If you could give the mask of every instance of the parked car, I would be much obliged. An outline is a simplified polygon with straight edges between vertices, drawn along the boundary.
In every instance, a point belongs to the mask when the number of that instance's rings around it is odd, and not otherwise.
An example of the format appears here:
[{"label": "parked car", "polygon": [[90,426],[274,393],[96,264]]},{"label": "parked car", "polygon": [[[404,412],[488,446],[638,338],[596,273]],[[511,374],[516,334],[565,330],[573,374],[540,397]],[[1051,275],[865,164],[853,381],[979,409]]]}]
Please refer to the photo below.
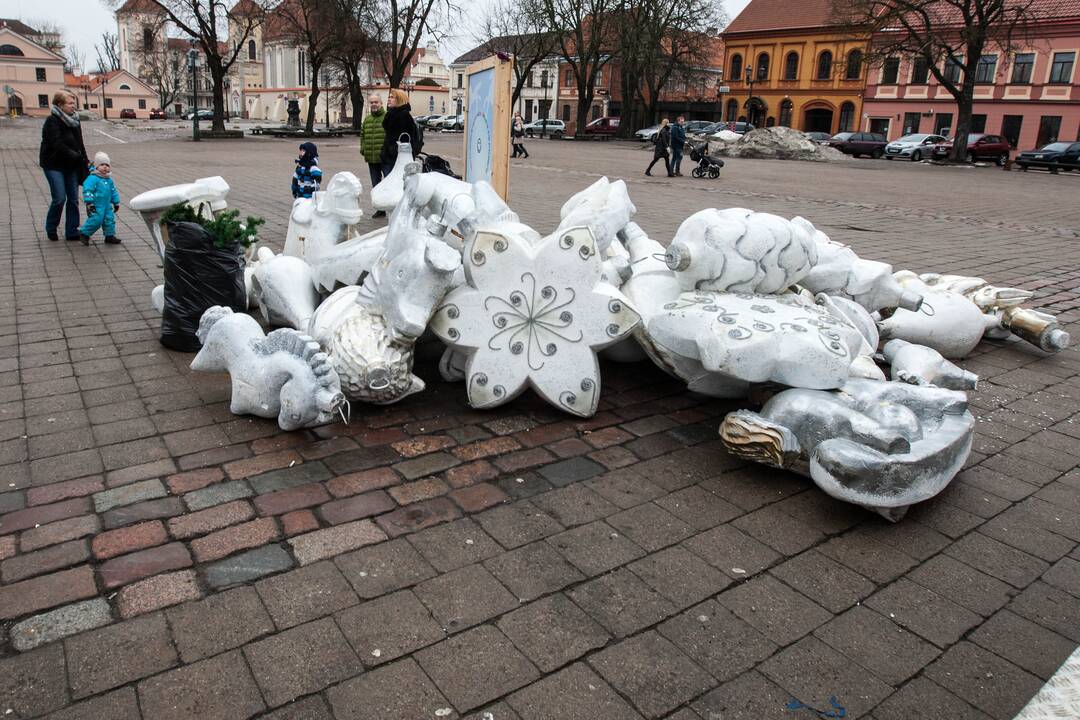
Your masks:
[{"label": "parked car", "polygon": [[805,133],[810,140],[819,145],[828,145],[832,137],[830,134],[825,132],[814,131]]},{"label": "parked car", "polygon": [[[1001,136],[978,133],[969,133],[967,140],[967,151],[965,157],[968,162],[974,162],[978,160],[992,160],[1002,167],[1008,159],[1011,151],[1009,143]],[[933,146],[932,154],[935,159],[944,160],[950,155],[955,139],[949,139]]]},{"label": "parked car", "polygon": [[436,123],[440,121],[447,116],[436,114],[424,116],[415,119],[418,125],[428,128],[434,127]]},{"label": "parked car", "polygon": [[1021,169],[1026,171],[1030,167],[1043,167],[1053,170],[1080,170],[1080,142],[1054,142],[1046,145],[1039,149],[1022,152],[1017,157],[1015,162]]},{"label": "parked car", "polygon": [[150,109],[149,118],[152,119],[167,119],[167,113],[162,109],[158,108]]},{"label": "parked car", "polygon": [[645,141],[651,141],[660,128],[659,123],[639,130],[635,132],[635,138]]},{"label": "parked car", "polygon": [[[198,116],[200,120],[213,120],[213,111],[208,109],[200,109],[198,112]],[[184,119],[189,120],[194,120],[195,112],[189,112],[184,115]]]},{"label": "parked car", "polygon": [[947,141],[945,137],[939,135],[922,133],[916,133],[903,136],[887,144],[885,148],[885,157],[890,160],[897,158],[907,158],[915,162],[931,157],[933,146]]},{"label": "parked car", "polygon": [[712,135],[714,136],[723,131],[734,132],[739,135],[743,135],[752,130],[756,129],[756,126],[750,123],[741,121],[737,122],[720,122]]},{"label": "parked car", "polygon": [[120,110],[120,119],[136,119],[136,113],[134,109],[128,108],[124,108]]},{"label": "parked car", "polygon": [[887,142],[884,134],[861,132],[841,132],[833,136],[829,142],[829,146],[856,157],[868,155],[874,158],[879,158],[883,156]]},{"label": "parked car", "polygon": [[714,124],[715,122],[699,120],[685,122],[685,129],[688,134],[700,133],[704,128]]},{"label": "parked car", "polygon": [[620,121],[619,117],[605,116],[596,119],[590,122],[584,127],[584,135],[614,136],[618,130]]},{"label": "parked car", "polygon": [[688,128],[688,135],[700,136],[704,136],[713,134],[726,126],[726,123],[720,122],[709,122],[695,129],[689,129],[690,123],[687,124]]},{"label": "parked car", "polygon": [[557,119],[542,119],[528,123],[523,126],[524,131],[527,137],[542,136],[548,136],[556,138],[561,138],[565,133],[565,122]]},{"label": "parked car", "polygon": [[459,114],[461,115],[452,116],[447,120],[443,121],[440,127],[441,131],[460,131],[464,130],[465,120],[465,114]]}]

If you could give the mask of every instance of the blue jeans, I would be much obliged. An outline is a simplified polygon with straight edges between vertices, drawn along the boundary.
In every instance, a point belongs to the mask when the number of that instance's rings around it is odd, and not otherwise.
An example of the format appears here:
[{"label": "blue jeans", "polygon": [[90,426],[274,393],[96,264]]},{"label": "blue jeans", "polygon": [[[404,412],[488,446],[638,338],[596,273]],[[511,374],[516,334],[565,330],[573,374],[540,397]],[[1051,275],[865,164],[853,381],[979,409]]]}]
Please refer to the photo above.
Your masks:
[{"label": "blue jeans", "polygon": [[371,188],[373,188],[380,182],[384,175],[382,163],[368,163],[370,179],[371,179]]},{"label": "blue jeans", "polygon": [[680,174],[680,168],[683,155],[683,149],[672,147],[671,162],[672,172]]},{"label": "blue jeans", "polygon": [[78,239],[80,218],[79,209],[79,183],[76,171],[47,170],[44,172],[50,188],[51,200],[46,219],[46,228],[47,234],[56,233],[62,211],[65,215],[65,238],[70,239]]}]

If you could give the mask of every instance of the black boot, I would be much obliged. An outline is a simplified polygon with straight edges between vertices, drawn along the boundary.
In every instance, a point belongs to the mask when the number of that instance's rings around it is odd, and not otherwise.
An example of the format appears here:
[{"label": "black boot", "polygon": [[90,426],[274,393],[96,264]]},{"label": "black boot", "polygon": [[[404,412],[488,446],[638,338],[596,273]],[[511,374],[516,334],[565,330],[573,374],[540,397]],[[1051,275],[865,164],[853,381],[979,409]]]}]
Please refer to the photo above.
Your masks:
[{"label": "black boot", "polygon": [[80,234],[79,239],[80,243],[84,246],[88,246],[90,243],[90,237],[84,234]]},{"label": "black boot", "polygon": [[108,244],[119,244],[123,241],[114,235],[110,235],[105,237],[104,242]]},{"label": "black boot", "polygon": [[47,232],[47,238],[51,241],[58,241],[59,239],[58,234],[55,230],[51,232]]}]

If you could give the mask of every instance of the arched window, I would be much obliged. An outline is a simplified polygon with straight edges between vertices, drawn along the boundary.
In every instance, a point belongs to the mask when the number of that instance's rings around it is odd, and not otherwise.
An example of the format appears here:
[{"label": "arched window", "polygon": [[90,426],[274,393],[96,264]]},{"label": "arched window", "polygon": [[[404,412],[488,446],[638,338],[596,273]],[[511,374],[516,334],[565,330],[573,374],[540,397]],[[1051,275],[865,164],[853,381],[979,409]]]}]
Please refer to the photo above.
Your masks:
[{"label": "arched window", "polygon": [[154,48],[154,33],[152,28],[144,26],[142,36],[142,48],[143,52],[152,52]]},{"label": "arched window", "polygon": [[798,66],[799,58],[798,53],[792,51],[787,54],[785,62],[785,67],[784,80],[796,80],[798,76]]},{"label": "arched window", "polygon": [[118,86],[119,91],[120,90],[131,90],[131,89],[130,85],[126,83],[123,83]]},{"label": "arched window", "polygon": [[726,121],[732,122],[737,119],[739,105],[738,101],[734,99],[730,99],[727,103],[725,118]]},{"label": "arched window", "polygon": [[8,44],[0,45],[0,56],[24,56],[22,50],[15,46]]},{"label": "arched window", "polygon": [[840,110],[839,125],[839,132],[850,132],[854,130],[854,125],[855,107],[853,103],[849,102],[844,102],[841,106]]},{"label": "arched window", "polygon": [[540,79],[541,87],[548,87],[548,70],[542,70],[540,75]]},{"label": "arched window", "polygon": [[564,104],[562,113],[564,122],[569,122],[571,113],[571,106],[568,104]]},{"label": "arched window", "polygon": [[816,79],[821,80],[827,80],[831,78],[833,57],[831,52],[827,50],[822,52],[819,56],[817,67]]},{"label": "arched window", "polygon": [[256,54],[256,45],[254,39],[249,39],[247,47],[248,59],[249,60],[253,61],[257,59]]},{"label": "arched window", "polygon": [[863,54],[861,50],[856,49],[849,52],[846,68],[845,79],[850,80],[856,80],[860,78],[862,68]]},{"label": "arched window", "polygon": [[729,77],[731,81],[740,81],[742,78],[742,74],[743,64],[741,55],[737,54],[732,56],[730,63],[730,72]]},{"label": "arched window", "polygon": [[764,81],[768,79],[769,71],[769,55],[766,53],[761,53],[758,57],[756,75],[756,79],[759,81]]},{"label": "arched window", "polygon": [[786,127],[791,127],[793,112],[793,103],[790,99],[786,99],[781,102],[780,106],[779,125]]}]

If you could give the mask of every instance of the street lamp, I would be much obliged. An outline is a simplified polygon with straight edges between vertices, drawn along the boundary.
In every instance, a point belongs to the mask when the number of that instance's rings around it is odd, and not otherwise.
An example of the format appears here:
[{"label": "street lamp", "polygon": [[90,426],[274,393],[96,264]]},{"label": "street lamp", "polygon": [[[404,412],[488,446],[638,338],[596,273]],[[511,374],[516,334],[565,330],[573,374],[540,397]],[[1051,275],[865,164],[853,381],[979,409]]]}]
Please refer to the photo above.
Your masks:
[{"label": "street lamp", "polygon": [[101,73],[101,87],[102,105],[103,119],[108,120],[107,107],[106,88],[108,80],[108,73]]},{"label": "street lamp", "polygon": [[546,131],[548,115],[548,85],[550,81],[550,74],[546,68],[541,74],[541,81],[543,86],[544,94],[543,103],[541,107],[541,118],[542,122],[541,127],[541,138],[546,137]]},{"label": "street lamp", "polygon": [[199,63],[199,53],[195,46],[196,41],[192,40],[192,48],[188,50],[188,63],[192,76],[193,137],[193,141],[200,141],[199,117],[197,97],[198,90],[197,81],[197,70]]}]

